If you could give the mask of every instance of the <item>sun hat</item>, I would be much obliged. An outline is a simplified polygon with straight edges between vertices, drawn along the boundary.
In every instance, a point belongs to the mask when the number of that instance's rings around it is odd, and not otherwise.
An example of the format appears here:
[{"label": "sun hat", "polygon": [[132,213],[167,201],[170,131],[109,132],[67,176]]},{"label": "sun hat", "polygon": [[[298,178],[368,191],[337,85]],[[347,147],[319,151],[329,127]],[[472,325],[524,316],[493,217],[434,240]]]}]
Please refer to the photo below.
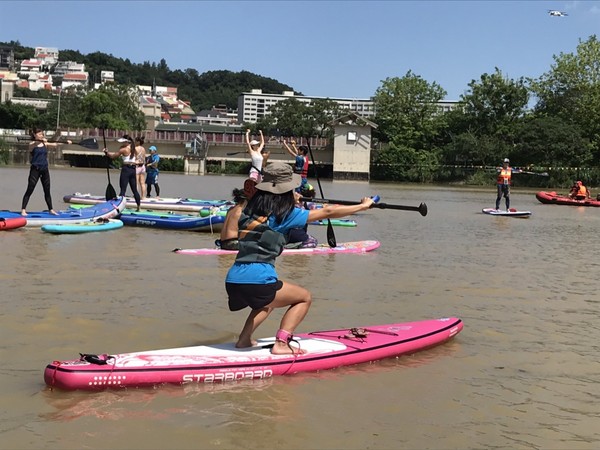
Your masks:
[{"label": "sun hat", "polygon": [[153,145],[149,147],[149,151],[157,151],[157,147]]},{"label": "sun hat", "polygon": [[293,190],[300,185],[301,181],[300,175],[294,173],[290,165],[280,162],[273,162],[268,164],[262,171],[262,182],[256,185],[256,189],[277,194],[282,194]]},{"label": "sun hat", "polygon": [[257,140],[251,140],[250,143],[250,145],[258,145],[259,143],[259,141]]},{"label": "sun hat", "polygon": [[504,161],[504,163],[508,163],[511,161],[507,158],[505,158]]}]

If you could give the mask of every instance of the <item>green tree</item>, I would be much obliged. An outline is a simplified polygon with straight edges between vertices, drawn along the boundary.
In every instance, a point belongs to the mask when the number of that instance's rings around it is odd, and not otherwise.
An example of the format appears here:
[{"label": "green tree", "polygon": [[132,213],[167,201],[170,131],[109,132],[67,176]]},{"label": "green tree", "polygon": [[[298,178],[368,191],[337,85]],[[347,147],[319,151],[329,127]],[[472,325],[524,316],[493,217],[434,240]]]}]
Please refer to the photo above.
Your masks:
[{"label": "green tree", "polygon": [[0,128],[15,129],[28,129],[37,126],[44,127],[40,122],[40,114],[32,107],[8,102],[0,104]]},{"label": "green tree", "polygon": [[376,91],[374,99],[376,111],[375,122],[379,125],[378,134],[381,140],[416,149],[423,149],[428,147],[433,137],[438,131],[440,123],[438,103],[445,97],[446,91],[435,82],[430,83],[409,71],[403,78],[387,78]]},{"label": "green tree", "polygon": [[523,122],[517,130],[515,147],[517,158],[515,162],[522,164],[532,164],[540,166],[559,167],[576,167],[590,165],[593,159],[592,146],[589,140],[583,136],[580,128],[575,124],[564,121],[557,117],[531,117]]},{"label": "green tree", "polygon": [[514,146],[514,135],[518,126],[526,115],[529,95],[524,79],[513,80],[505,77],[497,67],[493,74],[484,73],[479,80],[472,80],[469,84],[469,91],[461,97],[458,107],[446,115],[446,135],[450,137],[450,141],[444,146],[444,162],[451,164],[459,163],[470,164],[497,164],[500,157],[512,157],[515,151]]},{"label": "green tree", "polygon": [[576,53],[562,53],[554,56],[554,62],[550,70],[537,79],[531,80],[531,89],[538,98],[535,110],[538,115],[555,116],[569,123],[576,124],[581,128],[583,135],[590,140],[596,153],[596,164],[600,159],[598,153],[600,149],[600,43],[594,34],[585,41],[579,40]]},{"label": "green tree", "polygon": [[469,90],[467,94],[461,96],[461,110],[467,118],[471,128],[475,128],[477,135],[495,135],[504,140],[511,135],[515,125],[526,114],[529,95],[524,79],[513,80],[505,77],[499,69],[495,67],[495,72],[491,74],[483,73],[479,81],[473,80],[469,83]]}]

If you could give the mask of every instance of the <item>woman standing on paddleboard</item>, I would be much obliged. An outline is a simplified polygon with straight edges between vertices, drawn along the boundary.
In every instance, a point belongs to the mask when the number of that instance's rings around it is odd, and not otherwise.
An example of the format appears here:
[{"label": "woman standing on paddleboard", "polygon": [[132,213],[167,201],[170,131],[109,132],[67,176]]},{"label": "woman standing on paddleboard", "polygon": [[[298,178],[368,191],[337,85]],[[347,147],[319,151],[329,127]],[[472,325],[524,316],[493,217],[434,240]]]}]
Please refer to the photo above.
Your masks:
[{"label": "woman standing on paddleboard", "polygon": [[106,155],[111,159],[122,157],[122,165],[120,177],[120,191],[119,196],[125,196],[127,187],[128,184],[130,186],[137,206],[137,211],[140,211],[141,200],[140,195],[137,189],[136,166],[137,168],[136,150],[133,140],[127,135],[125,135],[117,140],[121,145],[117,152],[109,152],[105,147],[103,150]]},{"label": "woman standing on paddleboard", "polygon": [[256,191],[241,214],[239,222],[239,250],[236,260],[226,276],[226,288],[229,298],[228,302],[230,311],[237,311],[248,307],[252,309],[244,325],[236,344],[238,348],[250,347],[256,344],[251,337],[255,330],[269,315],[275,308],[288,307],[281,321],[271,353],[276,354],[305,353],[302,349],[290,346],[294,332],[309,310],[312,299],[310,292],[304,288],[297,285],[279,280],[274,266],[275,260],[281,253],[286,242],[287,235],[292,228],[304,227],[309,222],[331,218],[341,218],[370,208],[373,203],[373,199],[365,197],[360,204],[347,206],[335,205],[325,205],[322,209],[307,210],[294,207],[296,203],[293,191],[301,184],[301,175],[293,173],[291,166],[280,162],[274,162],[268,164],[263,170],[261,183],[256,185]]},{"label": "woman standing on paddleboard", "polygon": [[[46,203],[51,214],[57,214],[53,207],[50,189],[50,177],[48,163],[48,148],[51,147],[57,148],[59,144],[55,142],[50,144],[45,137],[44,133],[41,129],[35,128],[31,130],[31,137],[33,141],[29,144],[31,155],[31,165],[28,180],[28,185],[22,201],[22,205],[21,216],[27,216],[26,208],[28,204],[31,195],[36,187],[38,180],[41,180]],[[71,140],[66,140],[67,144],[71,144]]]}]

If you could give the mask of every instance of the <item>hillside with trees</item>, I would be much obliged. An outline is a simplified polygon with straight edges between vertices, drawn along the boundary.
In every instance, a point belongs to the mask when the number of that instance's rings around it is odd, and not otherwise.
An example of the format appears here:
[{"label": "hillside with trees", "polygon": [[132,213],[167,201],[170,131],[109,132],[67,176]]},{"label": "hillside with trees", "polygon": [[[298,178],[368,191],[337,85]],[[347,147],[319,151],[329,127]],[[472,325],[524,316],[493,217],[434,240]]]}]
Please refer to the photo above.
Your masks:
[{"label": "hillside with trees", "polygon": [[[226,70],[212,71],[200,73],[194,68],[170,70],[165,59],[161,59],[159,63],[146,61],[142,63],[133,63],[127,58],[122,58],[100,52],[84,54],[76,50],[59,50],[59,61],[72,61],[85,64],[86,70],[89,74],[91,83],[100,82],[100,71],[114,71],[115,83],[123,85],[152,85],[178,87],[178,98],[190,102],[191,107],[196,111],[210,108],[215,105],[225,105],[231,109],[236,109],[238,96],[243,92],[248,92],[252,89],[261,89],[265,93],[279,94],[284,91],[293,91],[292,87],[276,80],[258,75],[247,71],[233,72]],[[34,48],[22,46],[17,40],[8,42],[0,42],[1,46],[13,47],[16,61],[34,57]],[[58,78],[54,83],[61,82]]]}]

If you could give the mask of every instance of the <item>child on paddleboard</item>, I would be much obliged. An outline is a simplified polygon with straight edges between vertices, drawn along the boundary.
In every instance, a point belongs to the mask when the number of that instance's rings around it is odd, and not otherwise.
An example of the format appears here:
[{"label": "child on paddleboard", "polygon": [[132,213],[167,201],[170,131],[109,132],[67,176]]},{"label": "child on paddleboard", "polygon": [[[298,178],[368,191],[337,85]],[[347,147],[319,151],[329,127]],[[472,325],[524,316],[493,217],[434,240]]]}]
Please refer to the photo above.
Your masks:
[{"label": "child on paddleboard", "polygon": [[297,354],[304,353],[303,349],[290,345],[295,330],[307,314],[312,301],[311,293],[303,287],[278,279],[274,264],[276,259],[281,253],[286,242],[286,236],[291,229],[303,227],[309,222],[331,218],[341,218],[370,208],[373,203],[372,198],[364,197],[358,205],[324,205],[322,209],[309,210],[297,208],[294,191],[301,183],[301,175],[293,173],[291,166],[280,162],[271,162],[263,168],[262,182],[255,186],[256,191],[241,214],[239,221],[239,252],[233,265],[227,273],[226,282],[229,309],[234,312],[250,306],[250,312],[239,336],[236,347],[240,348],[251,347],[257,343],[251,338],[255,330],[270,314],[276,308],[288,308],[282,319],[271,354]]}]

